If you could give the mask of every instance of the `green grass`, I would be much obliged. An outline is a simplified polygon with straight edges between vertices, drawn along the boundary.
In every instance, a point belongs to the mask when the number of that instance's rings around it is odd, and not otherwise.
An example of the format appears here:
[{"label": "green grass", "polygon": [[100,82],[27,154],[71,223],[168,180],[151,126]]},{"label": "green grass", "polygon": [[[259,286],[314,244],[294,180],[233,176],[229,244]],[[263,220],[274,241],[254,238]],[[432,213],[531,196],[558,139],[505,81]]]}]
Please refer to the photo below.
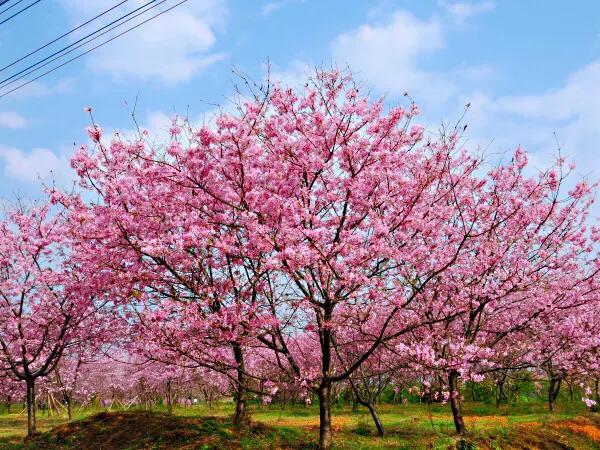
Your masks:
[{"label": "green grass", "polygon": [[[367,409],[361,408],[354,411],[349,407],[333,407],[334,446],[340,449],[445,449],[449,448],[480,449],[545,448],[600,449],[600,414],[586,412],[584,406],[576,402],[564,402],[559,404],[554,414],[548,413],[546,405],[540,401],[500,407],[482,403],[465,403],[465,416],[468,434],[464,443],[456,436],[448,405],[427,405],[415,404],[378,406],[379,414],[386,431],[385,438],[378,438]],[[217,408],[210,410],[204,406],[175,409],[176,416],[182,420],[195,420],[190,438],[202,440],[199,436],[213,436],[216,442],[229,442],[228,448],[276,448],[293,443],[295,448],[310,448],[315,445],[318,434],[318,407],[288,406],[282,409],[276,406],[252,406],[252,419],[255,424],[255,432],[238,434],[227,419],[233,412],[231,403],[223,402]],[[26,429],[26,416],[0,414],[0,449],[13,449],[24,448],[21,442]],[[40,413],[38,420],[38,430],[44,431],[67,421],[64,417],[46,417]],[[86,410],[77,412],[77,420],[84,419],[99,411]],[[168,449],[169,445],[164,439],[177,439],[175,434],[155,438]],[[94,422],[96,432],[103,433],[102,424]],[[171,420],[163,416],[158,416],[163,424]],[[170,441],[172,449],[177,442]]]}]

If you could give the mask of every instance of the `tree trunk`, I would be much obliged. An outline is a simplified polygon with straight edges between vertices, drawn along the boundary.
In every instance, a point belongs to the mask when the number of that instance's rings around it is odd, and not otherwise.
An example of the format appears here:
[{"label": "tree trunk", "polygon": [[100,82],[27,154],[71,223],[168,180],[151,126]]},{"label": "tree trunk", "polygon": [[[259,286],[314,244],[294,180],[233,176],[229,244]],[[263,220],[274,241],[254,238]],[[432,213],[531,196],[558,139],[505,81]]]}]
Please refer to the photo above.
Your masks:
[{"label": "tree trunk", "polygon": [[502,398],[504,393],[503,391],[504,385],[504,381],[498,381],[496,385],[498,385],[497,386],[496,407],[499,408],[501,404]]},{"label": "tree trunk", "polygon": [[548,395],[549,408],[550,412],[554,412],[554,406],[558,396],[560,389],[562,380],[551,375],[550,380]]},{"label": "tree trunk", "polygon": [[595,395],[597,403],[600,403],[600,379],[596,379],[595,382]]},{"label": "tree trunk", "polygon": [[450,403],[454,422],[457,433],[463,435],[466,431],[466,429],[463,417],[462,406],[462,402],[460,398],[460,394],[458,384],[458,372],[454,371],[451,371],[448,377],[450,393]]},{"label": "tree trunk", "polygon": [[320,414],[319,447],[322,450],[329,450],[332,446],[331,413],[331,393],[332,383],[330,379],[332,359],[332,346],[333,340],[332,331],[328,324],[330,324],[333,314],[333,309],[334,305],[327,299],[323,308],[323,323],[327,325],[321,328],[320,333],[322,360],[322,379],[318,391]]},{"label": "tree trunk", "polygon": [[239,344],[233,342],[232,346],[237,367],[237,383],[235,396],[236,404],[236,408],[234,418],[234,423],[238,426],[245,425],[249,420],[246,404],[247,400],[244,358],[243,352]]},{"label": "tree trunk", "polygon": [[322,450],[329,450],[332,445],[331,418],[330,398],[331,390],[331,385],[328,380],[324,380],[318,390],[319,405],[320,413],[319,448]]},{"label": "tree trunk", "polygon": [[549,382],[548,397],[548,403],[550,413],[554,412],[554,401],[553,397],[554,383],[554,378],[550,378]]},{"label": "tree trunk", "polygon": [[167,379],[167,411],[169,415],[173,415],[173,408],[172,387],[172,383],[171,379]]},{"label": "tree trunk", "polygon": [[28,428],[28,436],[33,436],[36,432],[36,409],[35,386],[35,379],[31,378],[26,378],[27,394],[27,398],[26,396],[27,404]]},{"label": "tree trunk", "polygon": [[375,408],[373,404],[369,403],[367,403],[367,408],[368,408],[377,429],[377,431],[380,437],[384,437],[384,429],[382,424],[379,418]]},{"label": "tree trunk", "polygon": [[354,392],[355,398],[355,404],[358,403],[366,407],[369,411],[376,427],[378,433],[380,437],[384,437],[384,429],[382,424],[378,416],[375,406],[377,400],[376,396],[374,399],[373,395],[369,395],[368,400],[365,400],[361,395],[359,391],[356,387],[352,379],[349,379],[350,383]]},{"label": "tree trunk", "polygon": [[72,405],[71,398],[67,396],[65,399],[67,408],[68,420],[71,421],[72,419]]},{"label": "tree trunk", "polygon": [[572,402],[574,401],[574,392],[573,385],[574,384],[570,383],[568,385],[569,391],[569,395],[571,403]]}]

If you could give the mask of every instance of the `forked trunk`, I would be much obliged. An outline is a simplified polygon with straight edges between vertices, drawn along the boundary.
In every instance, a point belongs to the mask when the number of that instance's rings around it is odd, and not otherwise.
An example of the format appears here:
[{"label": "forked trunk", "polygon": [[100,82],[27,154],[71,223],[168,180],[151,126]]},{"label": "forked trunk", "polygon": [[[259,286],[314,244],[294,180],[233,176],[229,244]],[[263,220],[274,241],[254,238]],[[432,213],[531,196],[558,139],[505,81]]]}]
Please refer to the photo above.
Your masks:
[{"label": "forked trunk", "polygon": [[555,407],[555,403],[557,399],[560,389],[562,380],[551,375],[549,383],[548,397],[549,411],[554,412]]},{"label": "forked trunk", "polygon": [[382,424],[379,418],[376,410],[373,404],[371,403],[367,403],[367,408],[368,408],[371,415],[374,423],[377,429],[378,435],[381,437],[385,436],[384,435],[384,429]]},{"label": "forked trunk", "polygon": [[33,436],[36,432],[36,409],[35,386],[35,379],[31,378],[27,378],[26,381],[27,392],[26,396],[27,406],[28,430],[28,436]]},{"label": "forked trunk", "polygon": [[382,424],[379,418],[375,407],[375,403],[376,399],[371,396],[366,400],[361,396],[353,381],[350,378],[350,383],[354,392],[355,398],[355,404],[358,403],[366,407],[369,411],[376,427],[378,433],[380,437],[384,437],[384,429]]},{"label": "forked trunk", "polygon": [[497,392],[496,403],[496,407],[499,408],[501,404],[503,395],[504,395],[504,381],[498,381],[497,384]]},{"label": "forked trunk", "polygon": [[460,397],[458,382],[458,378],[459,374],[455,371],[451,371],[448,377],[450,393],[450,403],[454,422],[457,433],[463,435],[466,431],[466,429],[463,417],[462,406],[462,401]]}]

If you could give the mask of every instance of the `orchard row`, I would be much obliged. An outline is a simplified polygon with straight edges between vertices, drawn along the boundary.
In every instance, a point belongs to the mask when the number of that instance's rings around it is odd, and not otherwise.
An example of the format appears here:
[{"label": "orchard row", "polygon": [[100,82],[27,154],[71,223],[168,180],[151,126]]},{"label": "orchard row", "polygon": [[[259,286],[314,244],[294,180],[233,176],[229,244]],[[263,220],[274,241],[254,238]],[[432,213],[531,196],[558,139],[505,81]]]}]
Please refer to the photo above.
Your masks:
[{"label": "orchard row", "polygon": [[248,398],[257,396],[267,402],[279,396],[320,404],[320,448],[331,448],[331,396],[343,385],[377,418],[374,406],[380,386],[418,380],[419,395],[449,402],[458,434],[465,432],[460,385],[492,379],[500,389],[510,373],[543,374],[550,384],[548,400],[551,408],[563,380],[577,378],[586,393],[583,400],[592,407],[600,373],[600,266],[597,250],[600,232],[588,216],[597,185],[572,178],[573,168],[560,156],[546,169],[533,168],[521,147],[497,165],[462,146],[463,123],[431,133],[414,124],[417,106],[390,107],[365,95],[349,73],[334,70],[313,72],[303,89],[295,91],[269,82],[260,87],[247,82],[248,92],[234,111],[219,113],[211,124],[198,126],[176,117],[167,142],[156,146],[144,131],[129,139],[117,134],[107,138],[91,118],[90,145],[81,147],[71,159],[80,184],[75,193],[47,188],[47,203],[11,208],[0,228],[0,375],[3,388],[27,399],[30,434],[35,431],[36,383],[69,403],[103,395],[104,401],[140,401],[159,384],[168,405],[192,400],[177,394],[178,386],[191,383],[216,394],[234,396],[236,424],[248,421]]}]

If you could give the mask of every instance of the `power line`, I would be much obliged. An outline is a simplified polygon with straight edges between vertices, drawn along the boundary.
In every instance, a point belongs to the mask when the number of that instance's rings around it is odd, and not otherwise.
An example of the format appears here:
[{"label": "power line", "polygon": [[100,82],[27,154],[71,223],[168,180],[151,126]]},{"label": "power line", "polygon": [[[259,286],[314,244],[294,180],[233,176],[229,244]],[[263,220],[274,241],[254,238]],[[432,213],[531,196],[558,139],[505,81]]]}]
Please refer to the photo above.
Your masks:
[{"label": "power line", "polygon": [[182,0],[165,10],[160,12],[153,16],[126,30],[119,34],[95,46],[67,61],[51,69],[7,92],[0,95],[0,98],[4,97],[9,94],[51,73],[68,64],[101,47],[123,35],[164,14],[170,11],[180,5],[187,2],[189,0]]},{"label": "power line", "polygon": [[[10,1],[11,0],[2,0],[4,1],[0,1],[0,6],[2,6]],[[1,11],[0,13],[1,15]]]},{"label": "power line", "polygon": [[[0,10],[0,15],[4,14],[7,11],[13,8],[25,0],[18,0],[17,2],[1,11]],[[0,7],[1,6],[9,2],[11,0],[5,0],[4,2],[0,3]]]},{"label": "power line", "polygon": [[[119,27],[142,15],[166,2],[168,0],[161,0],[160,2],[136,14],[122,22],[115,25],[101,33],[94,36],[93,35],[110,25],[110,24],[97,30],[83,38],[29,66],[5,79],[0,81],[0,89],[10,85],[40,69],[84,46]],[[111,23],[119,22],[125,17],[139,10],[139,8],[114,21]],[[153,0],[140,7],[144,8],[150,4],[158,0]],[[91,36],[92,38],[84,42],[80,42]]]},{"label": "power line", "polygon": [[1,25],[7,22],[13,18],[19,15],[33,6],[41,1],[42,0],[37,0],[35,1],[24,8],[22,9],[0,22],[0,26]]},{"label": "power line", "polygon": [[[45,62],[68,49],[73,47],[92,36],[96,34],[100,31],[104,30],[121,21],[125,18],[135,13],[151,4],[156,2],[158,0],[150,0],[149,2],[133,10],[102,27],[70,44],[23,69],[7,78],[0,81],[0,86],[8,81],[13,79],[33,68]],[[162,0],[159,4],[163,2],[167,0]],[[122,23],[128,22],[126,21]]]},{"label": "power line", "polygon": [[119,3],[90,19],[74,28],[51,41],[7,65],[1,68],[0,67],[0,72],[1,72],[11,67],[36,53],[40,51],[61,39],[69,35],[102,16],[122,5],[129,0],[124,0]]}]

